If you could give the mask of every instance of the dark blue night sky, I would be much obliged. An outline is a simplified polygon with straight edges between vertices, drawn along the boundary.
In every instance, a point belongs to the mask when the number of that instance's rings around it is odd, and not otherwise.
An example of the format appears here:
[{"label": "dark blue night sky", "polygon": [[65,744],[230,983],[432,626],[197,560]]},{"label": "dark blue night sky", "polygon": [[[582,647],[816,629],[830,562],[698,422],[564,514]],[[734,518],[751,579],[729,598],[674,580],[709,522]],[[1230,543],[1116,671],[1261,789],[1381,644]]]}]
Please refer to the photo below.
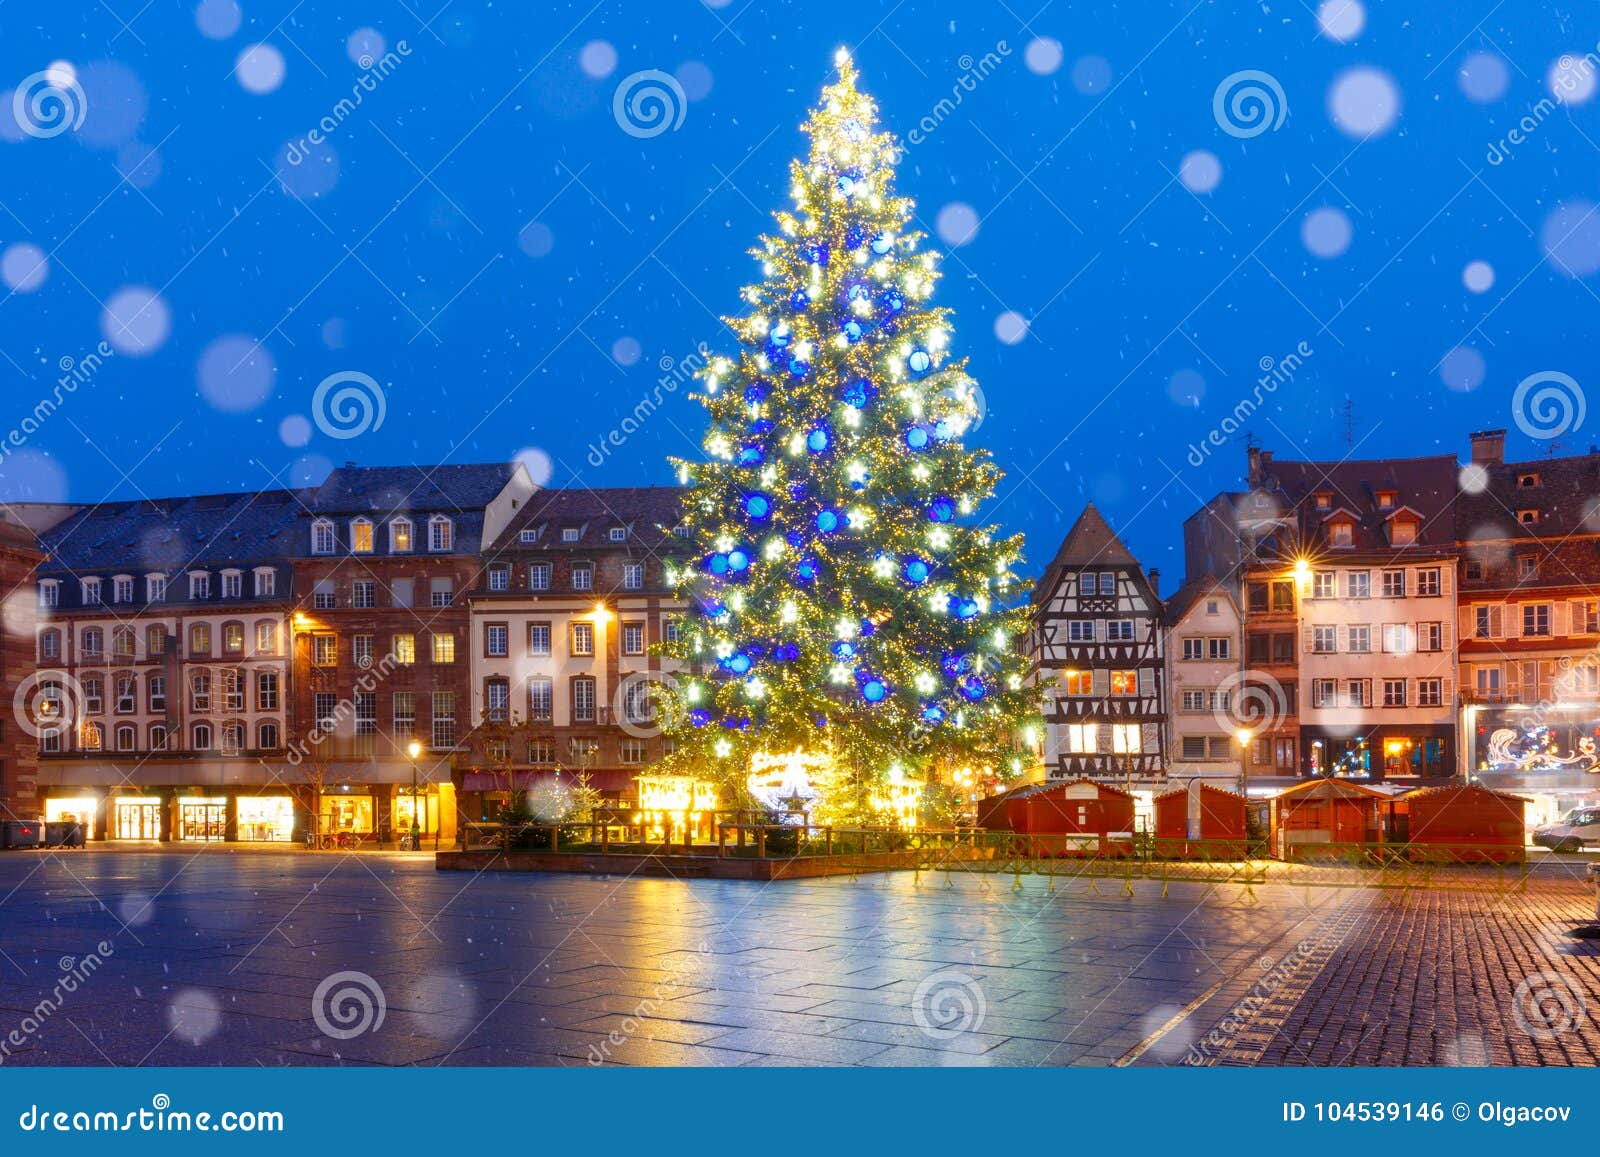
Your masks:
[{"label": "dark blue night sky", "polygon": [[[174,3],[93,5],[14,0],[0,9],[0,438],[0,493],[9,498],[96,500],[316,482],[330,464],[528,459],[554,486],[668,482],[667,454],[694,454],[701,413],[682,387],[596,468],[589,450],[656,388],[661,360],[734,345],[719,321],[757,271],[746,252],[787,194],[786,162],[803,148],[798,126],[846,44],[893,130],[920,128],[900,177],[947,256],[940,292],[988,405],[977,433],[1007,473],[993,517],[1028,534],[1031,567],[1042,567],[1086,500],[1096,501],[1144,561],[1180,577],[1179,523],[1205,496],[1240,483],[1243,434],[1205,455],[1193,451],[1256,388],[1262,362],[1309,350],[1243,426],[1281,457],[1333,458],[1368,457],[1464,451],[1469,429],[1510,426],[1512,457],[1548,452],[1513,422],[1512,389],[1530,374],[1559,370],[1583,385],[1597,372],[1589,320],[1600,301],[1600,123],[1594,66],[1600,14],[1592,5],[1366,3],[1225,3],[1012,4],[995,0],[618,1],[547,4],[379,0]],[[387,398],[382,427],[335,439],[311,421],[318,382],[347,371],[376,379]],[[684,100],[681,126],[651,137],[623,132],[612,106],[619,84],[646,69],[668,73]],[[1248,69],[1270,74],[1288,108],[1277,128],[1220,123],[1212,99],[1223,79]],[[10,90],[29,81],[83,102],[81,124],[18,123]],[[111,330],[122,347],[25,432],[68,358],[82,363]],[[1560,447],[1586,449],[1591,431],[1580,425]],[[324,144],[304,143],[326,117]]]}]

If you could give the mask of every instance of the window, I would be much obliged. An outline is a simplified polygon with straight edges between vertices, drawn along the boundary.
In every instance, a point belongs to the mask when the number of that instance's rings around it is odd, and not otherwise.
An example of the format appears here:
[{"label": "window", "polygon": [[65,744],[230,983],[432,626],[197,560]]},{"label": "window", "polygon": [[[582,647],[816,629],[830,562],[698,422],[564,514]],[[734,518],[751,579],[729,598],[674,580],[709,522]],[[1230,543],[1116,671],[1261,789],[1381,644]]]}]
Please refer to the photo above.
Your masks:
[{"label": "window", "polygon": [[192,572],[188,575],[189,581],[189,599],[194,600],[202,600],[211,598],[211,577],[209,573],[202,571],[198,572]]},{"label": "window", "polygon": [[278,749],[280,745],[279,738],[279,728],[275,722],[268,721],[259,723],[257,733],[257,750],[269,751]]},{"label": "window", "polygon": [[1391,522],[1390,531],[1390,541],[1392,546],[1403,546],[1416,543],[1418,534],[1418,525],[1415,520],[1407,518],[1397,518]]},{"label": "window", "polygon": [[1312,597],[1320,599],[1336,597],[1336,573],[1329,571],[1316,571],[1313,577],[1313,588]]},{"label": "window", "polygon": [[134,658],[136,654],[136,632],[132,626],[123,625],[114,628],[112,633],[113,653],[119,658]]},{"label": "window", "polygon": [[430,579],[430,605],[435,608],[450,607],[453,603],[453,579],[448,577]]},{"label": "window", "polygon": [[317,634],[312,637],[312,664],[316,666],[334,666],[337,662],[337,637],[332,634]]},{"label": "window", "polygon": [[390,598],[392,606],[398,608],[410,608],[413,604],[414,580],[410,578],[394,578],[390,584]]},{"label": "window", "polygon": [[146,657],[153,659],[160,658],[165,654],[167,645],[167,630],[163,624],[153,624],[146,629]]},{"label": "window", "polygon": [[370,668],[373,660],[373,635],[362,634],[353,636],[351,640],[351,657],[355,664],[363,670]]},{"label": "window", "polygon": [[313,697],[313,713],[317,730],[327,735],[336,731],[338,724],[338,696],[331,692],[316,692]]},{"label": "window", "polygon": [[1600,633],[1600,615],[1597,615],[1597,601],[1573,601],[1570,605],[1570,633],[1574,635]]},{"label": "window", "polygon": [[1370,625],[1360,624],[1347,626],[1348,650],[1353,653],[1369,653],[1371,649],[1371,632]]},{"label": "window", "polygon": [[39,639],[39,653],[41,661],[53,661],[60,658],[61,642],[60,632],[53,629],[42,632]]},{"label": "window", "polygon": [[261,621],[256,624],[255,631],[255,648],[258,655],[275,655],[278,650],[278,641],[277,624],[272,621]]},{"label": "window", "polygon": [[86,751],[98,751],[103,749],[103,729],[99,723],[88,722],[81,725],[79,733],[81,748]]},{"label": "window", "polygon": [[102,580],[97,577],[81,579],[81,587],[82,601],[85,606],[99,605],[102,600]]},{"label": "window", "polygon": [[415,733],[415,706],[414,693],[409,691],[397,691],[392,696],[393,733],[397,744],[405,744]]},{"label": "window", "polygon": [[1337,651],[1337,626],[1313,626],[1312,651],[1316,654],[1331,654]]},{"label": "window", "polygon": [[211,634],[209,624],[203,623],[191,624],[189,635],[189,652],[191,656],[200,656],[209,655],[211,648]]},{"label": "window", "polygon": [[1182,710],[1187,713],[1200,713],[1208,710],[1209,696],[1205,690],[1185,690],[1182,694],[1181,702]]},{"label": "window", "polygon": [[1202,660],[1205,656],[1206,639],[1201,638],[1182,638],[1181,643],[1181,651],[1182,659],[1188,661]]},{"label": "window", "polygon": [[115,740],[115,749],[119,752],[131,752],[135,750],[137,739],[137,728],[131,724],[121,724],[116,727],[114,732]]},{"label": "window", "polygon": [[629,563],[623,565],[623,590],[643,590],[645,569],[643,563]]},{"label": "window", "polygon": [[1140,724],[1113,724],[1111,728],[1113,754],[1139,754],[1142,750],[1142,729]]},{"label": "window", "polygon": [[1348,680],[1346,686],[1346,705],[1350,707],[1364,707],[1371,706],[1370,693],[1370,681],[1358,679],[1356,680]]},{"label": "window", "polygon": [[1501,669],[1497,666],[1477,667],[1475,674],[1475,683],[1477,692],[1480,697],[1491,698],[1498,696],[1500,692],[1501,682]]},{"label": "window", "polygon": [[1107,642],[1132,642],[1134,638],[1134,622],[1130,619],[1107,620]]},{"label": "window", "polygon": [[1382,648],[1385,653],[1404,654],[1412,653],[1415,649],[1412,630],[1409,624],[1390,624],[1382,626]]},{"label": "window", "polygon": [[1259,582],[1252,582],[1247,584],[1246,591],[1246,608],[1249,613],[1267,613],[1269,609],[1269,587],[1267,583]]},{"label": "window", "polygon": [[1231,656],[1231,640],[1227,637],[1214,637],[1206,639],[1208,659],[1215,661],[1229,660]]},{"label": "window", "polygon": [[1536,557],[1531,555],[1521,555],[1516,558],[1516,571],[1518,579],[1531,579],[1538,577],[1538,562]]},{"label": "window", "polygon": [[115,576],[113,580],[113,602],[118,604],[131,603],[133,599],[134,582],[131,576]]},{"label": "window", "polygon": [[46,727],[41,729],[40,736],[40,749],[43,754],[60,753],[63,749],[60,729],[53,727]]},{"label": "window", "polygon": [[571,586],[574,591],[589,591],[593,589],[593,569],[591,564],[574,564],[571,570]]},{"label": "window", "polygon": [[1312,685],[1312,707],[1317,708],[1329,708],[1337,705],[1336,681],[1331,679],[1314,679]]},{"label": "window", "polygon": [[1381,588],[1382,596],[1386,598],[1403,598],[1406,594],[1406,574],[1404,570],[1386,570],[1381,572]]},{"label": "window", "polygon": [[221,683],[223,691],[224,709],[230,712],[242,712],[245,708],[244,676],[242,671],[235,669],[228,669],[221,672]]},{"label": "window", "polygon": [[1442,706],[1442,680],[1438,678],[1423,678],[1418,680],[1417,697],[1417,706],[1434,707]]},{"label": "window", "polygon": [[221,573],[222,584],[221,589],[222,597],[236,599],[242,597],[242,573],[236,570],[226,570]]},{"label": "window", "polygon": [[1465,576],[1466,580],[1476,582],[1484,580],[1484,567],[1482,562],[1477,560],[1468,560],[1465,565]]},{"label": "window", "polygon": [[528,683],[528,716],[531,721],[547,722],[552,718],[553,686],[551,679],[544,677],[532,677]]},{"label": "window", "polygon": [[[90,677],[82,681],[85,709],[86,714],[101,714],[104,710],[103,687],[102,681],[97,677]],[[47,696],[53,703],[59,696]]]},{"label": "window", "polygon": [[571,738],[569,742],[569,758],[580,767],[588,767],[597,759],[599,748],[598,743],[591,739]]},{"label": "window", "polygon": [[579,528],[569,528],[562,529],[562,541],[565,543],[575,543],[579,541],[581,536],[581,532]]},{"label": "window", "polygon": [[350,548],[353,553],[371,553],[374,548],[374,540],[373,525],[367,518],[357,518],[350,523]]},{"label": "window", "polygon": [[334,580],[327,578],[315,580],[313,587],[313,608],[319,610],[334,609],[337,604],[337,598]]},{"label": "window", "polygon": [[98,657],[104,654],[104,639],[103,630],[98,627],[89,627],[84,629],[82,636],[82,652],[85,657]]},{"label": "window", "polygon": [[540,534],[539,528],[533,527],[524,528],[519,531],[518,542],[524,544],[531,544],[535,543],[539,540]]},{"label": "window", "polygon": [[1066,692],[1069,696],[1091,696],[1094,692],[1092,671],[1067,671],[1064,677]]},{"label": "window", "polygon": [[509,682],[503,678],[495,678],[485,681],[485,717],[491,722],[503,722],[507,718],[509,698]]},{"label": "window", "polygon": [[410,633],[400,633],[393,636],[392,649],[395,661],[398,665],[405,666],[415,665],[416,658],[415,635]]},{"label": "window", "polygon": [[432,636],[432,663],[442,665],[454,664],[455,659],[455,635],[451,632],[434,632]]},{"label": "window", "polygon": [[371,609],[375,607],[375,581],[368,579],[353,580],[352,587],[352,607],[359,609]]},{"label": "window", "polygon": [[319,519],[313,522],[311,530],[311,553],[315,555],[325,555],[335,553],[335,538],[333,522],[325,519]]},{"label": "window", "polygon": [[1516,512],[1517,521],[1523,525],[1532,525],[1537,523],[1539,519],[1539,514],[1538,509],[1521,509]]},{"label": "window", "polygon": [[43,607],[55,607],[59,605],[59,580],[42,580],[39,584],[38,592],[39,598],[39,605]]},{"label": "window", "polygon": [[628,533],[627,528],[619,526],[610,528],[609,533],[609,541],[616,543],[626,542]]},{"label": "window", "polygon": [[595,722],[595,680],[591,677],[583,676],[572,679],[572,723]]},{"label": "window", "polygon": [[168,747],[169,734],[166,725],[161,723],[151,724],[148,730],[148,750],[155,752],[167,751]]},{"label": "window", "polygon": [[1347,590],[1349,598],[1370,598],[1370,571],[1352,571],[1347,573]]},{"label": "window", "polygon": [[1098,584],[1100,596],[1110,596],[1116,594],[1116,574],[1112,572],[1100,572]]},{"label": "window", "polygon": [[1427,568],[1417,571],[1416,594],[1420,597],[1437,597],[1441,592],[1441,573],[1439,568]]},{"label": "window", "polygon": [[453,524],[449,518],[441,515],[436,515],[430,518],[428,525],[429,535],[429,551],[434,552],[449,552],[453,547]]},{"label": "window", "polygon": [[586,622],[572,623],[571,632],[571,646],[570,653],[574,656],[592,656],[594,652],[594,625]]},{"label": "window", "polygon": [[485,656],[490,657],[506,657],[508,653],[508,626],[504,623],[487,623],[485,627]]},{"label": "window", "polygon": [[391,520],[389,524],[389,544],[391,553],[406,553],[412,550],[413,525],[410,519],[402,517],[398,517]]},{"label": "window", "polygon": [[506,592],[509,588],[509,579],[510,571],[508,566],[495,566],[490,568],[487,573],[487,589],[492,592]]},{"label": "window", "polygon": [[1207,758],[1207,738],[1203,736],[1183,736],[1180,743],[1181,757],[1188,760],[1203,760]]},{"label": "window", "polygon": [[114,711],[119,714],[133,714],[137,708],[137,677],[131,674],[125,673],[117,676],[115,683],[115,700]]},{"label": "window", "polygon": [[528,628],[528,655],[533,656],[549,656],[551,652],[551,629],[549,623],[529,623]]},{"label": "window", "polygon": [[1342,548],[1352,547],[1353,543],[1353,523],[1342,520],[1330,524],[1328,528],[1328,538],[1330,546]]},{"label": "window", "polygon": [[197,712],[206,712],[211,710],[211,677],[209,672],[191,672],[190,683],[190,709]]},{"label": "window", "polygon": [[638,656],[644,654],[645,640],[645,631],[643,623],[633,622],[624,624],[622,628],[622,651],[623,655]]},{"label": "window", "polygon": [[1291,581],[1273,581],[1272,586],[1272,592],[1273,610],[1279,612],[1291,612],[1295,609],[1294,596],[1295,584]]},{"label": "window", "polygon": [[276,582],[276,572],[266,568],[261,568],[254,571],[254,593],[257,598],[269,598],[275,596]]},{"label": "window", "polygon": [[1081,754],[1098,752],[1097,725],[1092,723],[1066,725],[1068,752]]},{"label": "window", "polygon": [[1394,509],[1397,503],[1397,492],[1390,490],[1377,491],[1377,505],[1380,510],[1390,510]]},{"label": "window", "polygon": [[166,676],[159,674],[151,674],[147,679],[146,689],[147,693],[148,710],[153,714],[165,713],[167,709],[166,684]]},{"label": "window", "polygon": [[1475,629],[1474,633],[1476,638],[1483,639],[1498,637],[1502,634],[1502,610],[1500,606],[1479,606],[1474,609]]},{"label": "window", "polygon": [[642,725],[651,722],[655,715],[655,702],[652,692],[652,685],[644,680],[626,683],[623,698],[624,721]]},{"label": "window", "polygon": [[1405,707],[1407,703],[1406,679],[1386,678],[1382,681],[1383,701],[1383,706],[1387,708],[1398,707]]},{"label": "window", "polygon": [[1551,605],[1546,603],[1524,604],[1522,608],[1522,635],[1527,636],[1549,636],[1551,632]]},{"label": "window", "polygon": [[619,743],[620,762],[624,765],[640,765],[645,762],[646,754],[646,745],[644,740],[636,738],[624,738]]},{"label": "window", "polygon": [[1138,674],[1136,670],[1112,670],[1110,674],[1110,694],[1117,696],[1127,696],[1138,695]]},{"label": "window", "polygon": [[550,589],[551,573],[551,564],[547,562],[537,562],[529,565],[528,572],[529,591],[546,591]]},{"label": "window", "polygon": [[554,741],[546,739],[537,739],[528,741],[527,748],[527,762],[534,765],[551,764],[556,762]]},{"label": "window", "polygon": [[1095,620],[1069,620],[1068,625],[1068,642],[1079,643],[1092,643],[1095,639]]},{"label": "window", "polygon": [[242,624],[237,622],[225,623],[222,629],[224,652],[228,654],[242,654],[244,650],[244,629]]},{"label": "window", "polygon": [[1317,491],[1314,496],[1314,501],[1315,509],[1319,511],[1328,511],[1332,509],[1332,504],[1333,496],[1331,492],[1323,491]]},{"label": "window", "polygon": [[680,619],[669,617],[664,621],[663,636],[664,640],[669,643],[676,643],[680,641],[682,625]]},{"label": "window", "polygon": [[1442,623],[1436,622],[1425,622],[1416,624],[1416,642],[1417,650],[1423,652],[1437,652],[1442,650]]},{"label": "window", "polygon": [[257,672],[256,685],[256,708],[261,711],[273,711],[278,709],[279,695],[279,682],[277,673],[270,671]]}]

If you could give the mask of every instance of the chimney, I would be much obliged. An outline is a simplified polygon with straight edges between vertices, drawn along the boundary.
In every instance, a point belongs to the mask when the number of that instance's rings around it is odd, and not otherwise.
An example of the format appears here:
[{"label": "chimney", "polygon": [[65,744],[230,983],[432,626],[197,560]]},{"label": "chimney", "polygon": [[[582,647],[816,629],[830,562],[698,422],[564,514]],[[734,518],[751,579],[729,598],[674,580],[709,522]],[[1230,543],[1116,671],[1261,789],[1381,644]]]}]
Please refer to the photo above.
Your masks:
[{"label": "chimney", "polygon": [[1469,435],[1471,446],[1471,463],[1487,466],[1503,464],[1506,431],[1503,429],[1474,432]]},{"label": "chimney", "polygon": [[1148,579],[1153,593],[1159,598],[1160,596],[1160,570],[1157,568],[1148,568]]},{"label": "chimney", "polygon": [[1262,455],[1259,447],[1251,446],[1247,448],[1247,488],[1251,490],[1257,489],[1260,485],[1262,473]]}]

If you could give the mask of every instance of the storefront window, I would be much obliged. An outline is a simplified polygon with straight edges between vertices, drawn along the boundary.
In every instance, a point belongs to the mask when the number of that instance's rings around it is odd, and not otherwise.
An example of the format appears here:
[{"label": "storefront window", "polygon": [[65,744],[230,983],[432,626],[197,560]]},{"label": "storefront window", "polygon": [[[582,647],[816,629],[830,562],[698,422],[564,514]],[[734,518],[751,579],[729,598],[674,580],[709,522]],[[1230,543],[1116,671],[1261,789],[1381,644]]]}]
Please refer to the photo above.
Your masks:
[{"label": "storefront window", "polygon": [[226,824],[226,800],[220,797],[181,797],[178,802],[178,825],[177,838],[181,841],[195,841],[210,842],[224,840]]},{"label": "storefront window", "polygon": [[405,834],[411,830],[413,811],[417,811],[420,830],[425,835],[435,833],[438,814],[437,799],[427,793],[425,788],[415,802],[416,808],[408,786],[398,789],[403,794],[397,795],[395,803],[395,830],[397,834]]},{"label": "storefront window", "polygon": [[45,801],[44,819],[47,823],[62,822],[74,822],[82,825],[86,841],[94,836],[94,823],[98,810],[97,800],[92,797],[52,798]]},{"label": "storefront window", "polygon": [[369,834],[373,832],[373,801],[370,795],[339,794],[322,796],[319,817],[319,831],[324,834],[336,834],[342,832]]},{"label": "storefront window", "polygon": [[113,805],[111,831],[112,839],[152,841],[160,839],[160,823],[161,801],[153,798],[117,799]]},{"label": "storefront window", "polygon": [[237,800],[237,838],[242,841],[287,841],[292,838],[294,807],[291,798],[286,796],[262,797],[242,797]]}]

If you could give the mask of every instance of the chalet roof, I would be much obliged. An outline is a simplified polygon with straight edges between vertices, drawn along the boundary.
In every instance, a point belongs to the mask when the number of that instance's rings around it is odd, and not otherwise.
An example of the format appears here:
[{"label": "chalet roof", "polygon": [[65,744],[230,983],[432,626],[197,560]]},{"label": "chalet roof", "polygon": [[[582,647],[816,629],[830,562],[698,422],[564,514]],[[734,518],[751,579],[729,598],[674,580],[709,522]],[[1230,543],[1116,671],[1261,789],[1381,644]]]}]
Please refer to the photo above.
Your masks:
[{"label": "chalet roof", "polygon": [[1278,793],[1274,798],[1278,800],[1302,796],[1325,799],[1362,797],[1384,799],[1394,799],[1392,794],[1374,787],[1347,780],[1328,778],[1318,778],[1305,781]]},{"label": "chalet roof", "polygon": [[1479,784],[1464,784],[1458,782],[1414,789],[1399,797],[1405,800],[1459,793],[1470,792],[1491,796],[1513,802],[1527,803],[1532,802],[1525,797],[1485,787]]}]

